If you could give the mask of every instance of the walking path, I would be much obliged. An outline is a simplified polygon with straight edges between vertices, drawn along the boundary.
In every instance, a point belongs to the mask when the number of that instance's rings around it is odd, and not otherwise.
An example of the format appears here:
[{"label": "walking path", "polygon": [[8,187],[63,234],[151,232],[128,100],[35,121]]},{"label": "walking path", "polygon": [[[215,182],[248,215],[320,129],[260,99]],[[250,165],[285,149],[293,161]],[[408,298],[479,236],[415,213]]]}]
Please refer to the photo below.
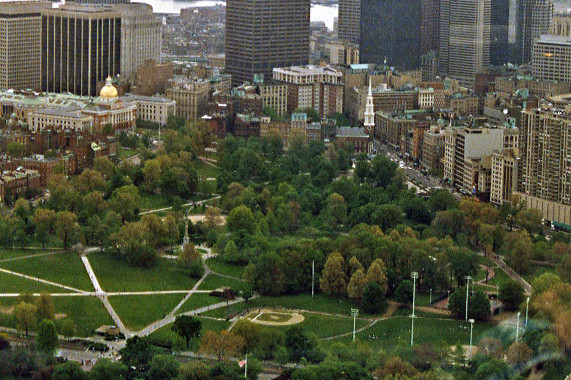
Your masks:
[{"label": "walking path", "polygon": [[511,278],[522,285],[527,294],[531,294],[533,290],[530,284],[525,280],[517,273],[510,267],[509,267],[499,255],[493,253],[488,257],[497,265]]},{"label": "walking path", "polygon": [[31,258],[46,256],[64,253],[68,251],[60,250],[60,251],[56,251],[44,253],[32,254],[24,256],[14,257],[0,260],[0,263],[24,259]]},{"label": "walking path", "polygon": [[[184,207],[197,205],[201,205],[206,202],[207,202],[221,198],[221,197],[222,196],[218,195],[217,196],[207,199],[199,201],[191,202],[182,205],[181,207]],[[168,207],[167,207],[140,212],[139,215],[143,215],[160,212],[167,211],[172,209],[172,206]]]}]

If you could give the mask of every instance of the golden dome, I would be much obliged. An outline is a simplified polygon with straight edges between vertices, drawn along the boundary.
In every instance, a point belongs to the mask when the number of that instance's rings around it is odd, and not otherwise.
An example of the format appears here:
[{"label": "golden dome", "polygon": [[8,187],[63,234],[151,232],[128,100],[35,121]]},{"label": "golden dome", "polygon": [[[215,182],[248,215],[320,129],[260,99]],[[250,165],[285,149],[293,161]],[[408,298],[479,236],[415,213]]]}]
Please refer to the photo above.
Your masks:
[{"label": "golden dome", "polygon": [[116,88],[112,85],[112,80],[109,76],[106,80],[106,84],[102,88],[100,92],[100,97],[109,99],[118,97],[118,92]]}]

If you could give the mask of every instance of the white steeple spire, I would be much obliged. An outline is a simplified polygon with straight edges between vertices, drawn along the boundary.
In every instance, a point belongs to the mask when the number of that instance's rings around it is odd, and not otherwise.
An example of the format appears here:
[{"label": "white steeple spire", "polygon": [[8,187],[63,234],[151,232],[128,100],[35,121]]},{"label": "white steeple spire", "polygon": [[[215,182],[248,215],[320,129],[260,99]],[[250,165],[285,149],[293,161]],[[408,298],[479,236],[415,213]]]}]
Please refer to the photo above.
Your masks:
[{"label": "white steeple spire", "polygon": [[366,129],[369,134],[372,133],[375,123],[374,114],[374,104],[373,100],[372,91],[371,78],[369,78],[369,83],[367,100],[366,107],[364,115],[365,116],[364,125]]}]

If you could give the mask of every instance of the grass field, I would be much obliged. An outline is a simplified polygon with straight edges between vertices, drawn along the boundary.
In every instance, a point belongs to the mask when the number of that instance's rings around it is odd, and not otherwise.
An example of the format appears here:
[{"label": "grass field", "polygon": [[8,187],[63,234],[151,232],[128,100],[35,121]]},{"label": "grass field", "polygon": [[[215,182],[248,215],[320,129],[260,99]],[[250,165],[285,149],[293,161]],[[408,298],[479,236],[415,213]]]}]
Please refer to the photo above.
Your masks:
[{"label": "grass field", "polygon": [[164,196],[160,194],[156,194],[148,192],[141,191],[140,196],[141,194],[141,200],[139,206],[140,211],[145,211],[155,209],[163,208],[171,206],[169,198]]},{"label": "grass field", "polygon": [[[0,273],[0,293],[66,293],[71,291],[62,288],[42,283],[37,281],[31,280],[18,276],[1,272]],[[9,300],[8,299],[0,298],[0,306]]]},{"label": "grass field", "polygon": [[71,319],[75,322],[77,330],[76,333],[77,336],[85,337],[92,336],[93,330],[103,325],[114,325],[113,321],[101,301],[97,297],[78,296],[76,297],[53,297],[56,313],[65,313],[66,317]]},{"label": "grass field", "polygon": [[159,258],[157,265],[151,268],[132,267],[124,262],[118,260],[108,253],[96,253],[89,256],[90,262],[94,270],[103,289],[110,292],[127,291],[177,290],[188,290],[192,288],[197,281],[189,276],[187,272],[181,268],[175,260]]},{"label": "grass field", "polygon": [[210,305],[218,303],[223,301],[223,299],[216,297],[211,296],[207,294],[196,293],[191,296],[180,308],[177,313],[180,314]]},{"label": "grass field", "polygon": [[183,294],[161,294],[159,295],[145,295],[123,296],[115,296],[109,297],[109,301],[118,314],[125,325],[130,329],[137,332],[153,322],[161,319],[173,310],[174,307],[181,301],[184,296]]},{"label": "grass field", "polygon": [[244,274],[246,266],[234,265],[225,262],[221,259],[217,257],[214,257],[207,260],[206,259],[206,263],[211,270],[218,273],[238,278],[242,278]]},{"label": "grass field", "polygon": [[[418,306],[430,306],[430,293],[416,293],[415,298],[415,304]],[[433,301],[443,294],[442,293],[438,293],[434,290],[432,293],[432,299]]]},{"label": "grass field", "polygon": [[219,175],[219,170],[215,167],[211,165],[209,165],[200,160],[195,160],[194,162],[194,166],[197,172],[197,174],[200,179],[211,178],[215,178]]},{"label": "grass field", "polygon": [[198,287],[199,290],[214,290],[221,287],[225,286],[229,287],[235,291],[241,291],[251,289],[250,285],[245,282],[224,277],[212,274],[209,274],[205,279]]},{"label": "grass field", "polygon": [[[151,339],[164,342],[169,342],[175,346],[177,341],[179,345],[183,345],[181,348],[184,348],[184,344],[185,344],[183,339],[171,330],[172,324],[170,324],[155,331],[149,335]],[[224,321],[214,320],[209,318],[205,318],[197,317],[202,323],[200,335],[202,336],[206,331],[219,331],[227,329],[231,323]],[[193,350],[197,350],[199,347],[199,341],[195,340],[194,342],[191,342],[189,349]]]},{"label": "grass field", "polygon": [[87,291],[93,290],[93,287],[79,256],[77,254],[69,252],[64,252],[58,254],[31,258],[0,263],[0,267],[9,270],[21,273]]},{"label": "grass field", "polygon": [[[446,342],[451,345],[459,343],[464,344],[469,344],[470,324],[462,321],[428,318],[416,318],[414,325],[415,339],[414,344]],[[378,322],[372,327],[356,334],[358,338],[371,344],[373,348],[381,348],[389,353],[395,347],[400,344],[410,344],[410,338],[411,318],[398,316]],[[474,326],[474,345],[478,342],[484,332],[488,329],[492,328],[492,325],[485,323],[476,323]],[[351,336],[324,342],[325,345],[331,344],[335,342],[342,342],[348,344],[351,340]]]}]

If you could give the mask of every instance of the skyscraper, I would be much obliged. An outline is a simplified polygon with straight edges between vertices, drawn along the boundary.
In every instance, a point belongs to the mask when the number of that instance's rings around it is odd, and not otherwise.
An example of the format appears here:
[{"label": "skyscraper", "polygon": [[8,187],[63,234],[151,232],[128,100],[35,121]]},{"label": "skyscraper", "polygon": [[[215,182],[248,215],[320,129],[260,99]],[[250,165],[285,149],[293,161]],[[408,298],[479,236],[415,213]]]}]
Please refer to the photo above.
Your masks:
[{"label": "skyscraper", "polygon": [[571,223],[571,213],[569,213],[571,201],[571,147],[569,143],[571,136],[571,106],[566,110],[543,107],[537,108],[525,109],[523,113],[520,128],[520,139],[521,163],[518,182],[518,191],[522,193],[527,205],[541,210],[545,219],[567,223]]},{"label": "skyscraper", "polygon": [[108,76],[114,76],[120,73],[121,41],[121,14],[107,6],[98,6],[69,4],[56,9],[50,9],[43,12],[42,19],[41,81],[42,91],[57,92],[70,92],[74,94],[96,96],[96,81],[102,81]]},{"label": "skyscraper", "polygon": [[427,54],[431,51],[438,51],[439,47],[440,31],[440,0],[421,0],[421,50],[422,54]]},{"label": "skyscraper", "polygon": [[341,40],[347,41],[358,44],[360,37],[361,2],[361,0],[339,0],[338,17],[338,38]]},{"label": "skyscraper", "polygon": [[310,15],[310,0],[227,0],[226,5],[226,73],[231,74],[233,84],[238,85],[246,81],[252,82],[255,74],[262,74],[267,78],[272,78],[272,68],[309,64]]},{"label": "skyscraper", "polygon": [[51,8],[50,3],[40,2],[6,2],[0,4],[0,88],[11,89],[38,89],[40,85],[40,56],[41,34],[41,10]]},{"label": "skyscraper", "polygon": [[523,63],[527,63],[531,61],[532,57],[532,51],[534,42],[542,35],[549,33],[554,10],[554,4],[549,0],[524,0],[523,13],[522,48],[522,59]]},{"label": "skyscraper", "polygon": [[364,63],[382,63],[386,59],[388,65],[404,69],[419,68],[421,51],[421,0],[362,0],[361,5],[360,38],[360,60]]},{"label": "skyscraper", "polygon": [[495,0],[491,2],[490,52],[490,63],[493,65],[502,65],[509,62],[515,64],[521,62],[521,40],[523,12],[523,0]]},{"label": "skyscraper", "polygon": [[490,59],[490,22],[491,0],[441,0],[440,59],[440,72],[456,80],[461,84],[469,87],[473,86],[475,74],[489,65]]}]

